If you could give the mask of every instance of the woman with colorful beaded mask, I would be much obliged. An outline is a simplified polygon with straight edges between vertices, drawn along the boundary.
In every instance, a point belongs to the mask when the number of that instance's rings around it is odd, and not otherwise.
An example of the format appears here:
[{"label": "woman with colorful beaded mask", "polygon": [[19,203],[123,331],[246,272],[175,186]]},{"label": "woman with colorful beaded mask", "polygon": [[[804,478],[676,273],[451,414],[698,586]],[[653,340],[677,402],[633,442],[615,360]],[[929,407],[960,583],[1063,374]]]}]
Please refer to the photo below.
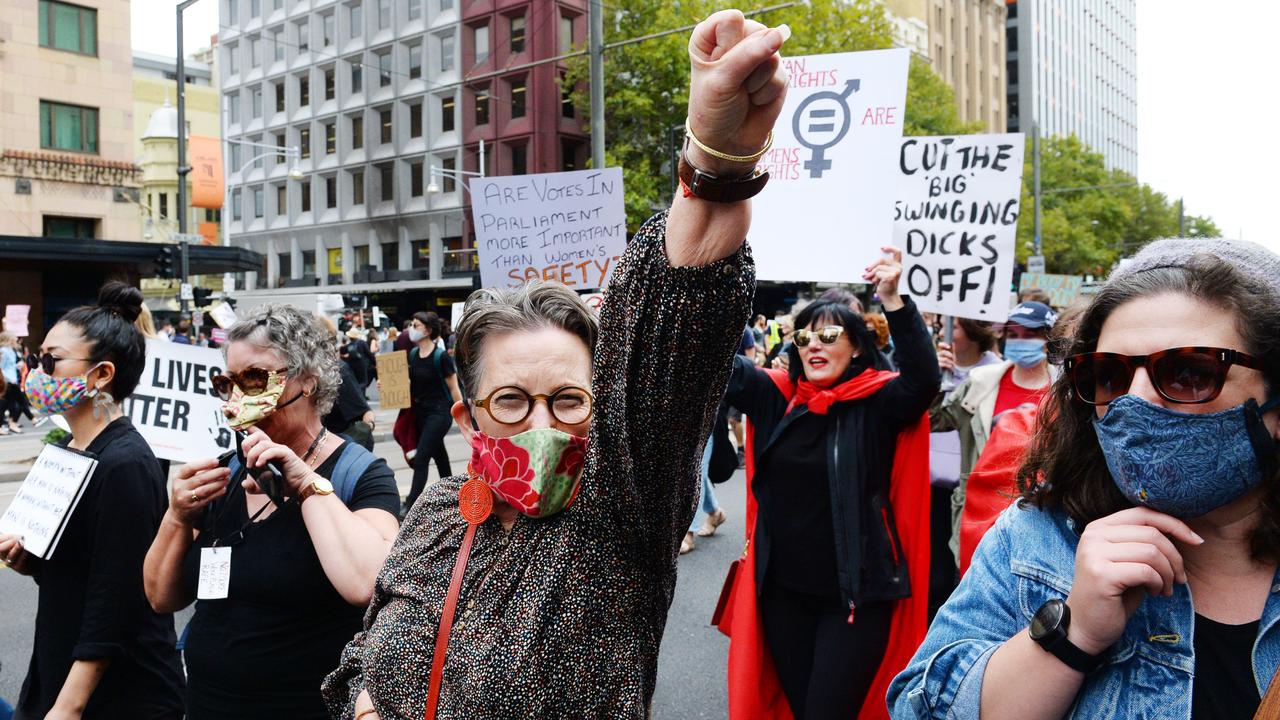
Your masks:
[{"label": "woman with colorful beaded mask", "polygon": [[1252,243],[1184,239],[1154,242],[1113,275],[1075,324],[1063,375],[1056,381],[1039,415],[1040,425],[1018,477],[1022,502],[1006,510],[979,545],[968,573],[938,615],[911,665],[896,680],[888,697],[900,717],[1056,718],[1061,717],[1252,717],[1280,662],[1280,550],[1280,484],[1277,477],[1278,398],[1280,389],[1280,257]]}]

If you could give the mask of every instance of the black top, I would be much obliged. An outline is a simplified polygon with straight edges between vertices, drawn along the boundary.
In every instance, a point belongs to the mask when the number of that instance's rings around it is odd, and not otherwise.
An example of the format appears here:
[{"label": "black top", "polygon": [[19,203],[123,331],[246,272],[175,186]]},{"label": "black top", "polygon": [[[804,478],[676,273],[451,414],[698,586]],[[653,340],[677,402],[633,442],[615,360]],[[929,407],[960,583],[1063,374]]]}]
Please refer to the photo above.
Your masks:
[{"label": "black top", "polygon": [[1193,681],[1192,720],[1248,720],[1254,717],[1261,701],[1252,666],[1252,652],[1261,621],[1237,625],[1223,624],[1197,614],[1195,618],[1194,639],[1195,672]]},{"label": "black top", "polygon": [[339,369],[341,380],[336,401],[329,413],[321,420],[325,428],[334,433],[342,433],[354,422],[360,419],[371,409],[364,394],[363,386],[359,385],[357,379],[350,368],[346,363],[339,363]]},{"label": "black top", "polygon": [[86,449],[99,458],[97,467],[71,517],[51,561],[33,559],[39,591],[33,653],[18,704],[21,716],[42,717],[54,704],[74,660],[109,658],[111,662],[87,705],[83,718],[160,718],[182,713],[183,680],[172,615],[153,612],[143,592],[142,564],[167,507],[166,486],[153,453],[126,416],[111,422]]},{"label": "black top", "polygon": [[436,362],[431,356],[421,357],[419,348],[412,348],[409,353],[410,392],[415,411],[420,414],[448,412],[452,404],[452,399],[447,391],[444,380],[456,374],[455,361],[446,353],[440,351],[440,367],[443,372],[443,379],[436,368]]},{"label": "black top", "polygon": [[775,499],[768,518],[773,545],[766,576],[787,588],[804,593],[839,599],[836,570],[835,539],[832,519],[827,452],[828,416],[806,413],[786,428],[757,470],[757,478],[773,486],[771,494]]},{"label": "black top", "polygon": [[[321,680],[337,666],[343,646],[361,629],[364,608],[350,605],[341,597],[325,575],[296,502],[289,502],[246,530],[243,539],[233,545],[228,599],[197,600],[184,650],[188,673],[187,719],[196,720],[207,718],[327,719],[320,695]],[[183,559],[183,581],[193,597],[197,591],[200,548],[210,546],[215,538],[232,535],[249,520],[244,495],[239,489],[227,498],[211,504],[206,512],[205,530]],[[400,500],[391,469],[379,458],[360,476],[349,509],[379,508],[393,514],[399,509]],[[345,443],[317,468],[317,474],[330,479]]]},{"label": "black top", "polygon": [[375,361],[368,345],[365,341],[353,340],[343,347],[345,364],[350,368],[362,389],[368,385],[370,380],[371,367]]}]

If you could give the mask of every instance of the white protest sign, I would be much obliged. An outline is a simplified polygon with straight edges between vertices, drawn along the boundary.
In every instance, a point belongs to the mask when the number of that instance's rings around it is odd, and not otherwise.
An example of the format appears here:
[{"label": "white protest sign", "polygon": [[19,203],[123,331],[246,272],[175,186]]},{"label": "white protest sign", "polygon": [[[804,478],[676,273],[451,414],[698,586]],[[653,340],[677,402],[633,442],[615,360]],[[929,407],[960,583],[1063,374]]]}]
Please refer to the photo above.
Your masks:
[{"label": "white protest sign", "polygon": [[897,172],[899,176],[898,197],[894,207],[894,245],[903,250],[904,274],[900,289],[911,296],[922,311],[981,320],[1002,321],[1007,319],[1014,261],[1025,140],[1021,133],[905,138],[901,142]]},{"label": "white protest sign", "polygon": [[137,389],[124,403],[126,412],[158,458],[184,462],[205,458],[217,457],[234,446],[233,437],[221,410],[223,402],[212,387],[211,378],[223,372],[224,360],[219,350],[148,339],[146,364]]},{"label": "white protest sign", "polygon": [[0,534],[13,534],[21,537],[25,550],[35,556],[45,559],[51,558],[68,520],[84,491],[98,461],[91,456],[55,445],[45,445],[0,521]]},{"label": "white protest sign", "polygon": [[556,281],[576,289],[604,288],[627,244],[622,168],[527,175],[474,178],[470,181],[473,217],[483,287],[514,287],[534,278]]},{"label": "white protest sign", "polygon": [[29,317],[30,305],[7,305],[5,309],[5,314],[3,320],[3,329],[23,339],[29,335]]},{"label": "white protest sign", "polygon": [[908,49],[889,50],[783,58],[783,68],[789,77],[787,98],[774,129],[774,145],[762,158],[758,167],[771,173],[768,185],[754,201],[749,236],[760,280],[786,281],[863,282],[862,270],[880,256],[880,249],[890,239],[898,146],[902,133],[909,54]]},{"label": "white protest sign", "polygon": [[451,316],[450,327],[456,331],[457,328],[460,324],[463,316],[466,302],[455,302],[451,304]]},{"label": "white protest sign", "polygon": [[229,303],[223,302],[213,308],[209,311],[210,316],[219,327],[224,329],[229,328],[237,321],[236,313]]}]

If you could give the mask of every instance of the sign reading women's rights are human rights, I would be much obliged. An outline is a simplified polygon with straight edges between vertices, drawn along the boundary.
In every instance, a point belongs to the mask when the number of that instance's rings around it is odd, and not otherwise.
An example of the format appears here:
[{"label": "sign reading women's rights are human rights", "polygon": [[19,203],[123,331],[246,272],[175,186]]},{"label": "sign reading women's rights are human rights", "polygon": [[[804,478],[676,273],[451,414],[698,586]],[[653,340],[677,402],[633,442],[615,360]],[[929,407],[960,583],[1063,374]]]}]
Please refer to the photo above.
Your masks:
[{"label": "sign reading women's rights are human rights", "polygon": [[627,243],[622,168],[477,178],[470,181],[474,225],[483,287],[513,287],[533,279],[556,281],[578,290],[605,287]]}]

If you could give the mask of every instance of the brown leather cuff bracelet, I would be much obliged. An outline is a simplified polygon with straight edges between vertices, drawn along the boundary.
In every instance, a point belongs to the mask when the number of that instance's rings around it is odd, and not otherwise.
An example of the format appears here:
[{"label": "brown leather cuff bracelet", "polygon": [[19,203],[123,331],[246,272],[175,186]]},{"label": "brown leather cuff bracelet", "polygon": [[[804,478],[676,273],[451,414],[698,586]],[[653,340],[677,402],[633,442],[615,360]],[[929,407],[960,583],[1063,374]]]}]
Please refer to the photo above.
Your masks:
[{"label": "brown leather cuff bracelet", "polygon": [[694,167],[687,160],[685,154],[682,150],[678,165],[678,175],[686,197],[692,196],[701,199],[714,202],[737,202],[751,198],[760,192],[767,183],[770,174],[766,171],[754,170],[750,175],[733,178],[722,178]]}]

